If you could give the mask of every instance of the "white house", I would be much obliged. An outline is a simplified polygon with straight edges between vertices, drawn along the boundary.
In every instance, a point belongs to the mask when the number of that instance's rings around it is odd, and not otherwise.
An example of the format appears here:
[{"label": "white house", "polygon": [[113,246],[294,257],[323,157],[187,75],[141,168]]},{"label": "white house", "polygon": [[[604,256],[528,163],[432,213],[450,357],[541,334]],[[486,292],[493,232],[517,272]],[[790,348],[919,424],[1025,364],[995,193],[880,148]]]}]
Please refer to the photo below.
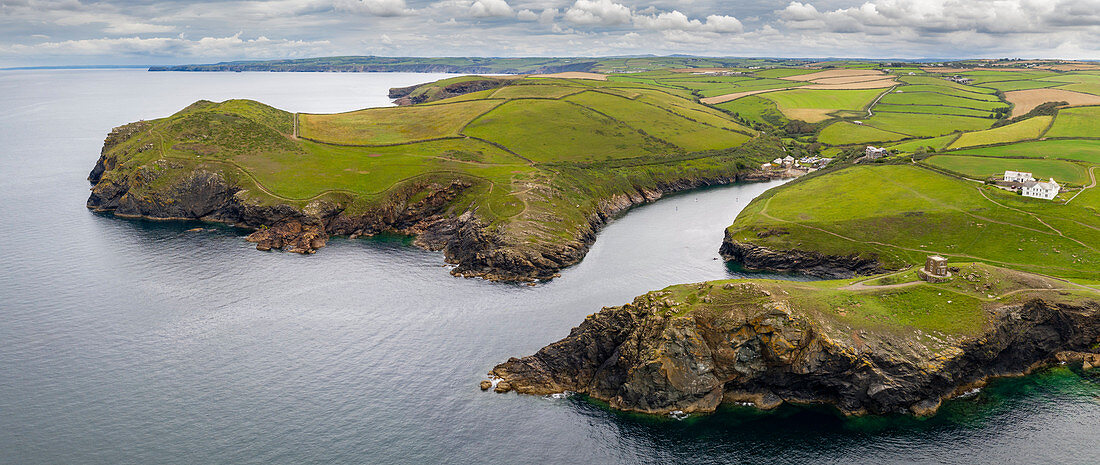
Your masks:
[{"label": "white house", "polygon": [[1049,182],[1043,182],[1031,181],[1025,182],[1021,188],[1021,192],[1022,196],[1051,200],[1060,192],[1060,185],[1055,182],[1053,178],[1050,178]]},{"label": "white house", "polygon": [[783,160],[783,165],[786,166],[790,166],[794,164],[795,160],[792,155],[787,155]]},{"label": "white house", "polygon": [[1002,179],[1007,182],[1024,182],[1035,181],[1035,180],[1031,172],[1018,172],[1014,171],[1006,170]]},{"label": "white house", "polygon": [[873,146],[867,146],[865,150],[865,155],[872,159],[876,159],[888,155],[887,149],[883,148],[877,148]]}]

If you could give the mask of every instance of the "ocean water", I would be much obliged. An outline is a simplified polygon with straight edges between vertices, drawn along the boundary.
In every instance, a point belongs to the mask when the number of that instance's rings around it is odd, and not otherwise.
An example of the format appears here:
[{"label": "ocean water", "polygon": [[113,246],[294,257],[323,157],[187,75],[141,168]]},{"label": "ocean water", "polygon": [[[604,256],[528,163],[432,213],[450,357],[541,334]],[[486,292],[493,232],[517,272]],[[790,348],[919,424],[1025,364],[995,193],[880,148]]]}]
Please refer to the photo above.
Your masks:
[{"label": "ocean water", "polygon": [[902,417],[843,419],[828,408],[787,407],[764,413],[741,407],[682,420],[622,414],[576,397],[559,399],[480,392],[476,385],[491,367],[509,357],[526,355],[564,336],[588,314],[671,284],[742,276],[716,259],[723,229],[752,198],[778,183],[738,185],[676,195],[632,211],[607,226],[584,261],[548,284],[529,287],[450,277],[440,254],[413,248],[406,238],[336,239],[313,256],[257,251],[232,227],[125,220],[86,211],[87,175],[111,126],[167,115],[199,99],[254,98],[294,112],[331,112],[388,104],[385,89],[444,76],[408,74],[159,73],[132,70],[0,71],[0,402],[0,464],[391,463],[1097,463],[1100,448],[1100,375],[1061,367],[1020,379],[1000,381],[969,398],[950,402],[937,417],[921,420]]}]

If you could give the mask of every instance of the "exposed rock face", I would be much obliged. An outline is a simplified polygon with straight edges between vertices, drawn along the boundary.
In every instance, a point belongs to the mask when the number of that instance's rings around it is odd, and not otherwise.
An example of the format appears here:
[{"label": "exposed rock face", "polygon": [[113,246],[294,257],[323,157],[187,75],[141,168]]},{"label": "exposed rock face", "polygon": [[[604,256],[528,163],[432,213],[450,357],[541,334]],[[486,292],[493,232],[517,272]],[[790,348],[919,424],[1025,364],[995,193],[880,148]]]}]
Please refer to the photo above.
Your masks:
[{"label": "exposed rock face", "polygon": [[870,275],[888,271],[875,259],[857,255],[843,256],[830,256],[811,251],[793,250],[777,251],[750,243],[731,240],[727,230],[727,236],[718,251],[725,260],[738,262],[748,269],[752,269],[782,272],[797,272],[812,276],[826,278],[848,278],[858,275]]},{"label": "exposed rock face", "polygon": [[1074,305],[1039,299],[994,310],[992,323],[981,334],[943,343],[934,349],[886,334],[866,332],[843,334],[806,315],[794,312],[781,301],[770,301],[752,311],[698,312],[678,316],[668,310],[677,304],[652,292],[625,306],[608,308],[588,317],[565,338],[521,359],[513,358],[493,368],[489,375],[503,379],[518,393],[543,395],[565,391],[581,392],[623,410],[660,414],[672,412],[712,412],[722,401],[753,402],[760,408],[771,408],[783,402],[832,404],[846,414],[880,414],[902,412],[925,416],[936,411],[943,400],[996,376],[1019,375],[1051,360],[1062,351],[1087,351],[1077,359],[1096,360],[1090,352],[1100,340],[1100,303]]}]

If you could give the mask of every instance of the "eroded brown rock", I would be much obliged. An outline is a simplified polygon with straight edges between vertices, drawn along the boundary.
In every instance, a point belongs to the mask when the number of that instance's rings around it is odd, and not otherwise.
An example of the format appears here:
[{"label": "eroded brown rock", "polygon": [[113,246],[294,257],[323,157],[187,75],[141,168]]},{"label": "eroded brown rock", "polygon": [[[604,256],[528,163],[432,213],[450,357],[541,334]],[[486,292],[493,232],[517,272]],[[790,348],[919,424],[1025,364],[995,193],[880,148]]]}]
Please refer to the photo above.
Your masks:
[{"label": "eroded brown rock", "polygon": [[658,414],[673,412],[711,412],[722,402],[749,402],[763,409],[774,408],[783,402],[831,404],[847,415],[901,413],[932,415],[944,400],[998,376],[1019,375],[1058,358],[1076,357],[1089,364],[1100,361],[1099,354],[1071,355],[1063,351],[1082,352],[1100,341],[1100,304],[1094,301],[1081,305],[1037,299],[991,311],[994,321],[980,334],[943,340],[935,347],[914,343],[891,333],[860,332],[849,334],[788,308],[783,302],[767,298],[761,290],[737,285],[719,292],[740,292],[751,305],[736,305],[727,311],[670,312],[660,293],[651,293],[621,307],[610,307],[589,316],[565,338],[523,358],[513,358],[493,368],[489,375],[501,378],[519,393],[542,395],[566,391],[581,392],[623,410]]}]

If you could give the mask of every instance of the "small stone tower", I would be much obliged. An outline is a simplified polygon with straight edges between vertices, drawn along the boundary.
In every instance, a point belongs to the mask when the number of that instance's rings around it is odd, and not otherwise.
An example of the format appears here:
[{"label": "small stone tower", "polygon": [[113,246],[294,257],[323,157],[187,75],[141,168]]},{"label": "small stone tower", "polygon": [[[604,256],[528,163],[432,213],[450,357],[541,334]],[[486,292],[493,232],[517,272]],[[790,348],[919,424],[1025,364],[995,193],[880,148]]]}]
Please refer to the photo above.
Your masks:
[{"label": "small stone tower", "polygon": [[929,255],[923,268],[918,270],[918,274],[921,279],[934,283],[947,281],[950,276],[947,263],[947,259],[938,255]]}]

